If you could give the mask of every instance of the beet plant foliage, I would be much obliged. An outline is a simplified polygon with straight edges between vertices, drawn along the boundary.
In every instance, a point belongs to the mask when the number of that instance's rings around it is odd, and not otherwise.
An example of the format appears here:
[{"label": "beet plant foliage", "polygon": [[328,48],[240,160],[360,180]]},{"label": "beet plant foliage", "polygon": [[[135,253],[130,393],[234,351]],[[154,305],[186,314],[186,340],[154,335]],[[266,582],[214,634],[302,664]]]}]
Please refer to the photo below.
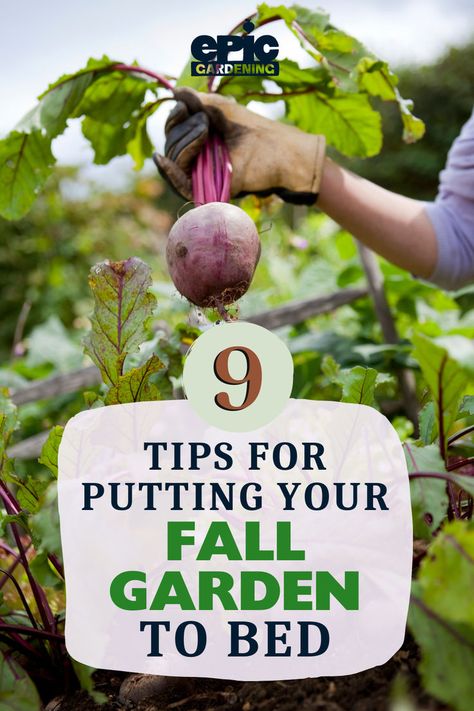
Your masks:
[{"label": "beet plant foliage", "polygon": [[[61,77],[47,89],[32,110],[0,144],[0,215],[15,221],[28,211],[54,168],[52,141],[66,130],[69,119],[82,117],[82,131],[94,149],[95,163],[106,163],[118,155],[131,154],[138,169],[154,150],[147,132],[147,121],[163,102],[172,99],[175,85],[232,95],[240,102],[284,100],[285,119],[305,130],[324,134],[330,144],[344,155],[367,157],[379,153],[382,141],[381,117],[376,107],[379,100],[396,102],[400,110],[402,138],[409,143],[422,137],[425,125],[411,113],[411,104],[400,96],[396,77],[386,63],[373,56],[356,39],[334,28],[324,12],[312,12],[301,7],[272,7],[261,4],[252,20],[257,27],[280,19],[297,38],[314,63],[309,69],[283,57],[272,89],[259,77],[210,79],[189,76],[189,63],[177,80],[140,67],[107,58],[91,59],[83,70]],[[405,361],[417,374],[422,407],[419,438],[404,442],[411,483],[414,532],[417,543],[409,627],[421,649],[420,673],[426,690],[459,711],[469,711],[474,695],[474,533],[472,519],[474,491],[474,458],[470,441],[474,427],[474,343],[462,336],[420,332],[415,334]],[[105,698],[93,690],[92,671],[70,660],[64,646],[64,581],[56,502],[57,455],[62,433],[60,425],[52,428],[34,473],[27,476],[8,453],[20,423],[17,410],[5,388],[0,394],[0,560],[0,708],[35,711],[44,701],[81,683],[100,702]],[[144,262],[134,257],[118,262],[103,261],[91,269],[89,280],[95,307],[84,349],[102,375],[101,392],[84,393],[84,408],[170,398],[182,372],[182,352],[199,333],[191,327],[179,326],[165,342],[151,333],[157,306],[151,287],[151,270]],[[390,384],[390,376],[367,366],[342,367],[330,356],[325,357],[320,368],[341,401],[378,406],[376,395]],[[241,22],[232,32],[242,32]]]},{"label": "beet plant foliage", "polygon": [[[365,157],[377,154],[382,146],[381,117],[374,104],[374,99],[396,102],[399,106],[404,140],[412,143],[424,134],[424,123],[412,114],[410,101],[403,99],[397,87],[397,79],[386,63],[373,56],[359,41],[331,25],[327,14],[321,11],[313,12],[299,6],[288,7],[260,4],[252,20],[256,28],[281,19],[296,37],[313,61],[314,66],[305,69],[287,58],[280,59],[280,74],[273,79],[277,89],[268,90],[262,77],[224,77],[219,83],[205,77],[191,77],[188,64],[177,81],[145,68],[105,57],[89,60],[86,66],[74,73],[61,76],[40,95],[37,104],[0,143],[0,214],[8,219],[18,219],[28,211],[51,172],[55,161],[51,146],[53,140],[67,129],[69,119],[82,117],[82,131],[94,150],[94,163],[105,164],[115,157],[129,153],[139,170],[154,151],[147,131],[147,121],[165,100],[172,99],[174,86],[189,86],[202,91],[214,91],[233,96],[243,104],[253,100],[268,102],[284,100],[286,119],[306,131],[324,134],[328,142],[344,155]],[[240,34],[243,22],[231,31]]]}]

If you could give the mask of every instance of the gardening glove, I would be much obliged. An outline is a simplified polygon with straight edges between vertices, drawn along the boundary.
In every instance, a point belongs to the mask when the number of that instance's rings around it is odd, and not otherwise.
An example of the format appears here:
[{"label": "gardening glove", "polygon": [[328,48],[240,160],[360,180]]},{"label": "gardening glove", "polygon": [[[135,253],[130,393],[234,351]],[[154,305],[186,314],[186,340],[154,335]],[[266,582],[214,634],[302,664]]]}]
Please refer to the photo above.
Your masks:
[{"label": "gardening glove", "polygon": [[251,192],[264,197],[274,193],[289,203],[311,205],[317,200],[325,151],[325,137],[320,135],[308,134],[295,127],[265,118],[245,108],[232,99],[216,94],[199,93],[188,87],[176,91],[176,105],[169,115],[165,127],[166,140],[164,157],[155,153],[154,159],[160,173],[182,197],[192,201],[192,166],[207,139],[209,131],[213,130],[225,140],[232,164],[231,197],[241,197]]}]

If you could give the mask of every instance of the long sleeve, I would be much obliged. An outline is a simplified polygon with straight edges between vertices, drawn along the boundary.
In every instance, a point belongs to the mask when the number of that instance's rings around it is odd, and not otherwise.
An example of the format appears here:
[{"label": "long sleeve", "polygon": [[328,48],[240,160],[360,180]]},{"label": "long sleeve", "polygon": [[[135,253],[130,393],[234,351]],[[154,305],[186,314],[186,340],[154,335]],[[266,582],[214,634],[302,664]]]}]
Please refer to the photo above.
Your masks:
[{"label": "long sleeve", "polygon": [[446,167],[440,174],[439,192],[434,202],[426,204],[426,210],[435,230],[438,246],[438,258],[436,267],[429,280],[445,289],[454,290],[474,281],[474,111],[449,151]]}]

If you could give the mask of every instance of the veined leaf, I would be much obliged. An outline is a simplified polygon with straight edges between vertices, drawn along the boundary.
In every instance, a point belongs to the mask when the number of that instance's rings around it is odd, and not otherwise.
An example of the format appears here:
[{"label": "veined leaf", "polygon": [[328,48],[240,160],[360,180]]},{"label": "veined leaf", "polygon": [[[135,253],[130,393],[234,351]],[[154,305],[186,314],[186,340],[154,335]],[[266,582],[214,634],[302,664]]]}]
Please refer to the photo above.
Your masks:
[{"label": "veined leaf", "polygon": [[35,513],[39,508],[41,496],[49,483],[30,475],[25,482],[17,477],[15,482],[17,486],[16,496],[22,510],[31,513]]},{"label": "veined leaf", "polygon": [[0,141],[0,214],[7,219],[19,219],[28,211],[36,198],[37,193],[44,185],[50,173],[55,160],[50,148],[50,139],[37,130],[33,130],[30,134],[17,131],[13,131],[4,139]]},{"label": "veined leaf", "polygon": [[[289,92],[304,92],[313,87],[323,89],[327,86],[330,79],[325,69],[320,65],[309,68],[301,68],[296,62],[285,58],[279,62],[279,75],[275,79],[282,93]],[[224,95],[232,96],[242,103],[247,103],[252,100],[270,103],[286,98],[277,92],[266,93],[263,83],[265,79],[261,76],[235,76],[224,79],[219,85],[218,92]]]},{"label": "veined leaf", "polygon": [[380,151],[382,143],[381,116],[371,107],[366,94],[345,94],[335,93],[333,97],[325,95],[321,92],[314,92],[309,94],[303,94],[299,96],[286,97],[286,102],[288,109],[288,118],[300,128],[307,132],[325,135],[328,142],[345,155],[365,157],[375,155]]},{"label": "veined leaf", "polygon": [[48,468],[56,479],[58,475],[58,456],[59,446],[63,435],[64,427],[59,425],[52,428],[49,433],[48,437],[42,448],[41,454],[38,460],[39,463],[42,464]]},{"label": "veined leaf", "polygon": [[[437,530],[447,514],[449,502],[445,479],[419,477],[410,480],[410,485],[414,538],[422,538],[426,540],[431,540],[433,533]],[[438,447],[433,444],[426,446],[417,446],[411,443],[405,442],[404,449],[409,475],[418,472],[447,474],[445,465],[439,453]]]},{"label": "veined leaf", "polygon": [[149,382],[150,376],[164,368],[164,364],[156,355],[152,355],[142,366],[132,369],[125,374],[119,377],[118,384],[110,388],[105,399],[105,404],[108,405],[155,400],[159,398],[159,392],[157,387]]},{"label": "veined leaf", "polygon": [[33,682],[26,672],[14,658],[12,654],[2,645],[0,648],[0,709],[3,711],[41,711],[43,706],[35,686]]},{"label": "veined leaf", "polygon": [[456,419],[460,400],[474,370],[474,344],[466,338],[459,336],[453,336],[436,339],[431,339],[417,332],[413,337],[414,348],[413,355],[419,364],[435,402],[435,411],[441,445],[444,449],[446,439],[452,426]]},{"label": "veined leaf", "polygon": [[158,102],[151,102],[142,108],[137,115],[135,111],[126,118],[125,125],[93,119],[88,115],[83,119],[82,126],[83,135],[88,139],[94,150],[94,164],[106,164],[115,157],[129,153],[134,160],[136,169],[142,169],[145,158],[152,156],[153,148],[147,130],[147,120],[159,106]]},{"label": "veined leaf", "polygon": [[40,100],[53,90],[69,82],[74,80],[83,75],[92,74],[94,77],[100,75],[100,72],[109,68],[118,63],[114,60],[111,60],[108,56],[104,55],[101,59],[89,58],[85,67],[75,72],[62,75],[55,81],[49,85],[45,92],[44,92],[38,97]]},{"label": "veined leaf", "polygon": [[435,408],[433,402],[428,402],[422,409],[419,414],[419,420],[420,438],[425,445],[431,444],[436,436],[437,429]]},{"label": "veined leaf", "polygon": [[296,5],[289,7],[263,4],[258,7],[258,11],[255,21],[258,26],[271,19],[279,18],[283,20],[310,56],[322,65],[327,71],[335,86],[343,91],[352,93],[362,90],[371,95],[378,96],[384,100],[396,101],[400,111],[404,129],[403,137],[406,142],[412,142],[421,138],[425,131],[423,122],[411,113],[412,104],[401,96],[397,87],[397,78],[389,69],[387,64],[379,60],[365,48],[361,42],[330,24],[329,15],[321,10],[315,11]]},{"label": "veined leaf", "polygon": [[472,604],[472,591],[474,587],[474,523],[456,521],[447,524],[431,546],[426,557],[421,564],[417,581],[413,585],[408,623],[421,649],[422,659],[419,667],[425,688],[430,693],[459,711],[470,711],[474,694],[474,608]]},{"label": "veined leaf", "polygon": [[130,119],[132,115],[141,105],[148,89],[153,89],[157,88],[157,83],[146,80],[136,75],[129,73],[114,71],[99,77],[87,90],[75,111],[75,116],[86,115],[94,120],[109,124],[121,126]]},{"label": "veined leaf", "polygon": [[341,381],[343,390],[342,402],[348,402],[362,404],[371,406],[374,402],[377,371],[372,368],[366,368],[362,366],[356,366],[349,370],[343,370],[339,372],[338,379]]},{"label": "veined leaf", "polygon": [[73,116],[87,89],[100,77],[102,72],[115,64],[107,56],[99,60],[91,58],[85,67],[77,72],[61,76],[53,83],[38,97],[39,102],[19,123],[16,127],[18,131],[29,133],[35,129],[40,130],[52,138],[63,132],[68,118]]},{"label": "veined leaf", "polygon": [[145,339],[147,325],[157,300],[148,290],[151,283],[151,269],[141,260],[134,257],[125,261],[117,262],[102,261],[91,269],[89,283],[94,296],[95,305],[92,320],[92,330],[85,340],[85,351],[99,368],[105,383],[112,386],[117,385],[122,374],[124,361],[128,353],[135,351]]}]

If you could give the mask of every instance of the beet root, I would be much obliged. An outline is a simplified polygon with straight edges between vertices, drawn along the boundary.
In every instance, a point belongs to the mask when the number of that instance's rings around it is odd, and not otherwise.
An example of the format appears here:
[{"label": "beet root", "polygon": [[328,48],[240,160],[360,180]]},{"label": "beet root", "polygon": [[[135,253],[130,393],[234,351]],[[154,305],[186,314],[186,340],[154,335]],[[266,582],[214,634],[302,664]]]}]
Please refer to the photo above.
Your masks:
[{"label": "beet root", "polygon": [[213,202],[192,209],[179,218],[170,231],[166,251],[169,272],[178,291],[191,302],[201,307],[212,307],[220,310],[238,300],[249,288],[260,254],[260,242],[256,226],[248,215],[241,209],[228,203]]}]

